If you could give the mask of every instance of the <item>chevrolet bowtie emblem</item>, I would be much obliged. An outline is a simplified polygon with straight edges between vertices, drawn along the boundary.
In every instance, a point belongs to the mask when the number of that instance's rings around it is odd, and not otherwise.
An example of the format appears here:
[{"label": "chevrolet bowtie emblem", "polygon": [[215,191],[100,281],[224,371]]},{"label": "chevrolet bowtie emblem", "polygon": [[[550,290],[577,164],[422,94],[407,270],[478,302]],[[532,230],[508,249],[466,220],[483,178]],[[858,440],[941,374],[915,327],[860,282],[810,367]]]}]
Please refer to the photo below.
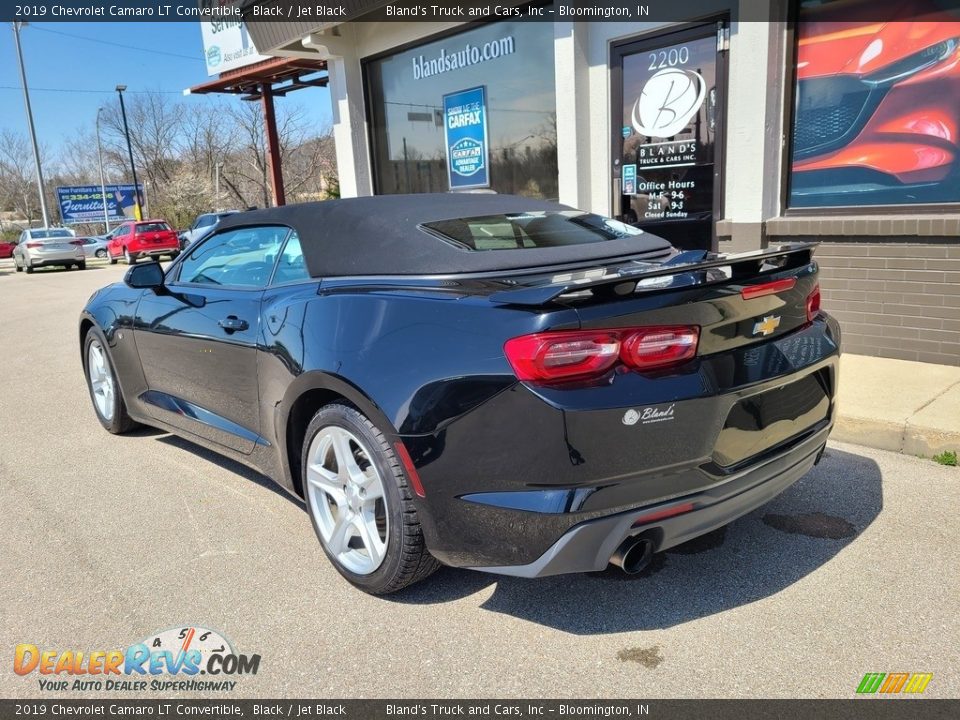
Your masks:
[{"label": "chevrolet bowtie emblem", "polygon": [[772,334],[778,327],[781,320],[780,316],[767,316],[753,326],[753,336],[759,335],[766,336]]}]

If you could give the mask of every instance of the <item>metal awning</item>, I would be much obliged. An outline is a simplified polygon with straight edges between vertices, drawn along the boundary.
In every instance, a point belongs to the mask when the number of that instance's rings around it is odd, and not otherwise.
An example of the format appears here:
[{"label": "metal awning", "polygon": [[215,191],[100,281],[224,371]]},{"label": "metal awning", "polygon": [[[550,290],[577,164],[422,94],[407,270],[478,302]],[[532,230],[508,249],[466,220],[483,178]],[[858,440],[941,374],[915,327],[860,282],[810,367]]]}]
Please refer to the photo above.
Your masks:
[{"label": "metal awning", "polygon": [[263,108],[269,173],[274,205],[280,206],[286,203],[281,166],[280,150],[274,110],[273,98],[300,89],[311,87],[322,87],[328,85],[327,64],[325,60],[297,58],[273,58],[221,73],[218,78],[192,87],[184,91],[184,95],[221,93],[242,95],[244,100],[260,100]]},{"label": "metal awning", "polygon": [[184,94],[202,94],[219,93],[249,95],[253,99],[259,99],[264,83],[269,85],[274,96],[283,96],[289,92],[309,87],[325,87],[328,82],[326,61],[301,58],[272,58],[254,64],[221,73],[217,79],[208,81],[189,88]]}]

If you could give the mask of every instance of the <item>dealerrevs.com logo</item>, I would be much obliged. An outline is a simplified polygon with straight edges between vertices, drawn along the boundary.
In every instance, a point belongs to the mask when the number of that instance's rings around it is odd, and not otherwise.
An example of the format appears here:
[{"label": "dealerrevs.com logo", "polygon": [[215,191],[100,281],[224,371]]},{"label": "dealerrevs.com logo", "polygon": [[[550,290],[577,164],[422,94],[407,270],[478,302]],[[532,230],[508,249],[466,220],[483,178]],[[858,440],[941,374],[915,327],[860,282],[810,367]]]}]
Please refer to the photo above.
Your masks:
[{"label": "dealerrevs.com logo", "polygon": [[121,650],[64,650],[43,648],[27,643],[17,644],[14,653],[14,672],[21,676],[36,676],[41,691],[82,691],[143,692],[148,690],[168,692],[175,691],[232,691],[237,684],[236,676],[255,675],[258,671],[261,658],[259,654],[246,655],[235,652],[231,643],[217,631],[197,626],[170,628],[154,634]]}]

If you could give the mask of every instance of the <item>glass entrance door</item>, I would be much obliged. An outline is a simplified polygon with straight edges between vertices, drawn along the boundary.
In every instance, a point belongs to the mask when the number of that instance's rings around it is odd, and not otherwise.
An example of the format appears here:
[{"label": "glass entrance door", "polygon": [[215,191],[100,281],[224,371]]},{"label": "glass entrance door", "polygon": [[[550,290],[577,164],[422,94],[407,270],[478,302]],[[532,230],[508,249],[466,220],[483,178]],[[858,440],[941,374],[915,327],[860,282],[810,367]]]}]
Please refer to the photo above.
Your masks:
[{"label": "glass entrance door", "polygon": [[613,97],[612,148],[613,152],[612,211],[617,218],[663,237],[682,249],[712,249],[715,245],[715,222],[722,208],[721,175],[723,100],[726,91],[724,66],[726,34],[725,23],[710,23],[617,46],[612,49]]}]

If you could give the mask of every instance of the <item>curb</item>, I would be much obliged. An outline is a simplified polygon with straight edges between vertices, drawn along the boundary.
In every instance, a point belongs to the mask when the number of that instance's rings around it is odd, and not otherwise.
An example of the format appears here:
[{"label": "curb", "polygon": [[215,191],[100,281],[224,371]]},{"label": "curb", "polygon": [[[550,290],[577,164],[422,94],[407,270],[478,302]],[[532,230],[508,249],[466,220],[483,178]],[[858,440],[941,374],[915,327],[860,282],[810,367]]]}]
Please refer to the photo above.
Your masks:
[{"label": "curb", "polygon": [[945,451],[960,451],[960,430],[944,430],[911,423],[909,419],[902,422],[898,422],[852,416],[841,415],[837,418],[830,439],[858,445],[916,456],[930,457]]}]

